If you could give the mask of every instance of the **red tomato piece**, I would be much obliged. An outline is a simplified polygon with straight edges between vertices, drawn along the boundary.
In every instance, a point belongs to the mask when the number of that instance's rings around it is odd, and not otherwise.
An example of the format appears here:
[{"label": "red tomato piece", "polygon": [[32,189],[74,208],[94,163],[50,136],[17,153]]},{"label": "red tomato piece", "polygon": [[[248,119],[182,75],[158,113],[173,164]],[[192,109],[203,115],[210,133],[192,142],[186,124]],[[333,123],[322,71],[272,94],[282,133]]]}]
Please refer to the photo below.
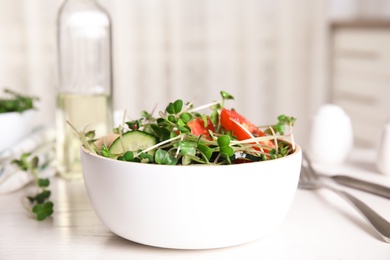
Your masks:
[{"label": "red tomato piece", "polygon": [[[220,122],[223,127],[228,131],[232,131],[232,135],[236,136],[237,140],[245,140],[253,137],[250,135],[257,136],[265,136],[265,133],[244,117],[237,112],[233,110],[229,110],[222,107],[221,113]],[[264,143],[271,147],[275,147],[272,141],[264,141]]]},{"label": "red tomato piece", "polygon": [[189,126],[191,130],[191,133],[198,136],[200,135],[204,135],[209,136],[209,130],[213,132],[215,132],[215,129],[213,124],[210,118],[207,118],[207,126],[205,126],[204,121],[202,118],[196,118],[187,123],[187,126]]},{"label": "red tomato piece", "polygon": [[[224,108],[222,108],[220,122],[223,127],[228,131],[232,131],[234,136],[236,136],[238,140],[243,140],[247,139],[252,137],[251,136],[248,132],[255,136],[265,136],[265,134],[252,123],[244,117],[237,112],[233,110],[229,110]],[[246,131],[240,126],[242,126],[248,131]]]}]

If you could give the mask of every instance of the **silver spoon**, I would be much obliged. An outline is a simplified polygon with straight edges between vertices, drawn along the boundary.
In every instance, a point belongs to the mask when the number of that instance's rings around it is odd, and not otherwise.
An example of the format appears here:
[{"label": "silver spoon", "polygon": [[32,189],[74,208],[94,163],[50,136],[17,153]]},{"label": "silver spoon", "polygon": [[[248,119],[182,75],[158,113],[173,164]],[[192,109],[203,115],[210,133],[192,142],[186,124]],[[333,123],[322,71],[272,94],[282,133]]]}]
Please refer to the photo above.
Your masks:
[{"label": "silver spoon", "polygon": [[[316,175],[314,170],[310,166],[310,164],[302,165],[302,167],[298,187],[302,189],[313,189],[326,188],[334,192],[339,195],[354,206],[358,210],[361,215],[363,215],[372,226],[381,236],[385,242],[390,243],[390,223],[363,202],[356,198],[350,194],[344,191],[339,190],[327,184],[326,182],[320,181],[320,178]],[[307,162],[307,157],[303,154],[303,160]]]},{"label": "silver spoon", "polygon": [[388,187],[378,184],[348,176],[342,175],[326,175],[318,173],[314,171],[310,161],[307,156],[307,155],[303,153],[303,156],[307,164],[307,168],[308,166],[316,177],[317,175],[318,177],[330,179],[335,182],[342,185],[360,190],[367,192],[390,199],[390,187]]}]

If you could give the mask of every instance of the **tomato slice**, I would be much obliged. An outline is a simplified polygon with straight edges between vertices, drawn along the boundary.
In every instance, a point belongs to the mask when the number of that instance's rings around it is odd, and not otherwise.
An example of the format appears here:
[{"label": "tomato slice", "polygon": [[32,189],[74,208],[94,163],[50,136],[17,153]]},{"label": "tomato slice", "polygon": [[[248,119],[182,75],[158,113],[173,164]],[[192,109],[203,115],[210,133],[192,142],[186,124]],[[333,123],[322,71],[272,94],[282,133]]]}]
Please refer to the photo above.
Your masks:
[{"label": "tomato slice", "polygon": [[198,136],[200,135],[204,135],[209,136],[209,130],[213,132],[215,132],[215,129],[213,124],[210,118],[207,118],[207,126],[205,126],[204,120],[201,118],[197,118],[192,120],[187,123],[187,126],[189,126],[191,130],[191,133]]},{"label": "tomato slice", "polygon": [[[220,122],[223,127],[228,131],[232,131],[233,135],[236,136],[237,140],[245,140],[251,138],[251,134],[254,136],[265,136],[264,132],[259,129],[252,123],[244,117],[237,112],[233,110],[229,110],[224,108],[222,108],[221,113]],[[240,126],[242,126],[248,131],[246,131]]]}]

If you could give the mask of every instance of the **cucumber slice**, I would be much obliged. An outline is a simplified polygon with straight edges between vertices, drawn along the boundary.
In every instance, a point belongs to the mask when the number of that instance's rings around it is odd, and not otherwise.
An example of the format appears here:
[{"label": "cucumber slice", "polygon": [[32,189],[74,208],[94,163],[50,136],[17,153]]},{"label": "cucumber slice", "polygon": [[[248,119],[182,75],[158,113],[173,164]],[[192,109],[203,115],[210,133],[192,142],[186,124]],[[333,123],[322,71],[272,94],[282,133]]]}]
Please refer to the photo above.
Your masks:
[{"label": "cucumber slice", "polygon": [[[154,136],[145,132],[134,130],[136,131],[131,131],[127,132],[121,136],[114,140],[109,149],[110,154],[115,155],[123,154],[128,151],[136,152],[141,149],[143,150],[152,146],[157,143],[157,138]],[[150,150],[152,151],[148,151],[149,154],[154,155],[155,150]]]}]

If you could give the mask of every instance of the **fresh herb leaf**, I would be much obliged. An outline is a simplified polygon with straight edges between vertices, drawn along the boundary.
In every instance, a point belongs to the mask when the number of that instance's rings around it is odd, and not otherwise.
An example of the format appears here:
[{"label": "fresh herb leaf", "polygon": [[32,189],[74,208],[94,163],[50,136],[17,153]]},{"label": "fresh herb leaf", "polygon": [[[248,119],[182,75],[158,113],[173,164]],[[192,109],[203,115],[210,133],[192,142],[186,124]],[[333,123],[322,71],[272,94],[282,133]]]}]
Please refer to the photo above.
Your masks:
[{"label": "fresh herb leaf", "polygon": [[129,161],[129,162],[134,160],[134,155],[132,151],[127,151],[123,156],[123,157],[125,161]]},{"label": "fresh herb leaf", "polygon": [[31,153],[25,153],[21,155],[20,159],[15,159],[11,162],[20,168],[22,171],[26,171],[32,175],[37,191],[33,196],[26,196],[31,205],[26,207],[33,213],[36,215],[37,220],[41,221],[52,215],[54,205],[49,199],[52,191],[48,190],[50,183],[49,179],[45,178],[39,178],[37,172],[39,164],[39,160],[37,156],[31,157]]},{"label": "fresh herb leaf", "polygon": [[[221,122],[221,112],[225,107],[225,101],[234,99],[233,95],[221,90],[221,99],[195,108],[192,102],[183,103],[181,98],[169,103],[164,110],[159,112],[156,118],[151,115],[154,113],[141,112],[141,118],[133,121],[126,122],[124,126],[120,125],[113,130],[121,136],[128,131],[143,131],[154,136],[157,141],[154,145],[136,153],[125,153],[112,155],[107,147],[96,148],[94,136],[85,131],[80,131],[72,127],[82,143],[90,152],[107,157],[125,161],[174,165],[179,164],[183,165],[194,164],[229,164],[240,158],[234,154],[245,154],[245,161],[261,161],[274,159],[289,155],[295,149],[292,131],[296,118],[283,115],[279,116],[276,124],[264,127],[258,127],[252,124],[249,126],[241,123],[242,131],[247,131],[249,137],[244,140],[238,140],[234,132],[225,128]],[[204,124],[190,124],[197,119],[202,119]],[[199,112],[205,109],[210,109],[210,113]],[[284,141],[287,137],[291,138],[291,143]],[[153,149],[154,153],[148,154]],[[23,168],[23,160],[20,164]]]},{"label": "fresh herb leaf", "polygon": [[173,155],[164,150],[160,149],[158,149],[155,154],[155,160],[157,164],[170,165],[176,165],[178,161],[178,159]]},{"label": "fresh herb leaf", "polygon": [[5,89],[4,92],[7,96],[6,98],[1,98],[0,101],[0,113],[15,112],[22,112],[26,110],[32,109],[36,108],[34,106],[34,102],[38,100],[40,100],[36,97],[31,97],[22,95],[9,89]]},{"label": "fresh herb leaf", "polygon": [[49,201],[42,204],[37,204],[32,208],[32,212],[36,214],[36,219],[39,221],[45,220],[46,218],[51,216],[53,213],[53,208],[54,204],[53,203]]},{"label": "fresh herb leaf", "polygon": [[48,187],[50,183],[49,179],[45,178],[45,179],[40,178],[39,180],[38,178],[38,186],[41,187]]},{"label": "fresh herb leaf", "polygon": [[225,91],[221,91],[220,93],[223,99],[225,100],[229,100],[229,99],[233,100],[235,98],[233,96]]},{"label": "fresh herb leaf", "polygon": [[211,159],[213,153],[213,149],[212,149],[208,146],[204,144],[199,142],[197,146],[197,148],[202,155],[206,158],[207,162]]}]

